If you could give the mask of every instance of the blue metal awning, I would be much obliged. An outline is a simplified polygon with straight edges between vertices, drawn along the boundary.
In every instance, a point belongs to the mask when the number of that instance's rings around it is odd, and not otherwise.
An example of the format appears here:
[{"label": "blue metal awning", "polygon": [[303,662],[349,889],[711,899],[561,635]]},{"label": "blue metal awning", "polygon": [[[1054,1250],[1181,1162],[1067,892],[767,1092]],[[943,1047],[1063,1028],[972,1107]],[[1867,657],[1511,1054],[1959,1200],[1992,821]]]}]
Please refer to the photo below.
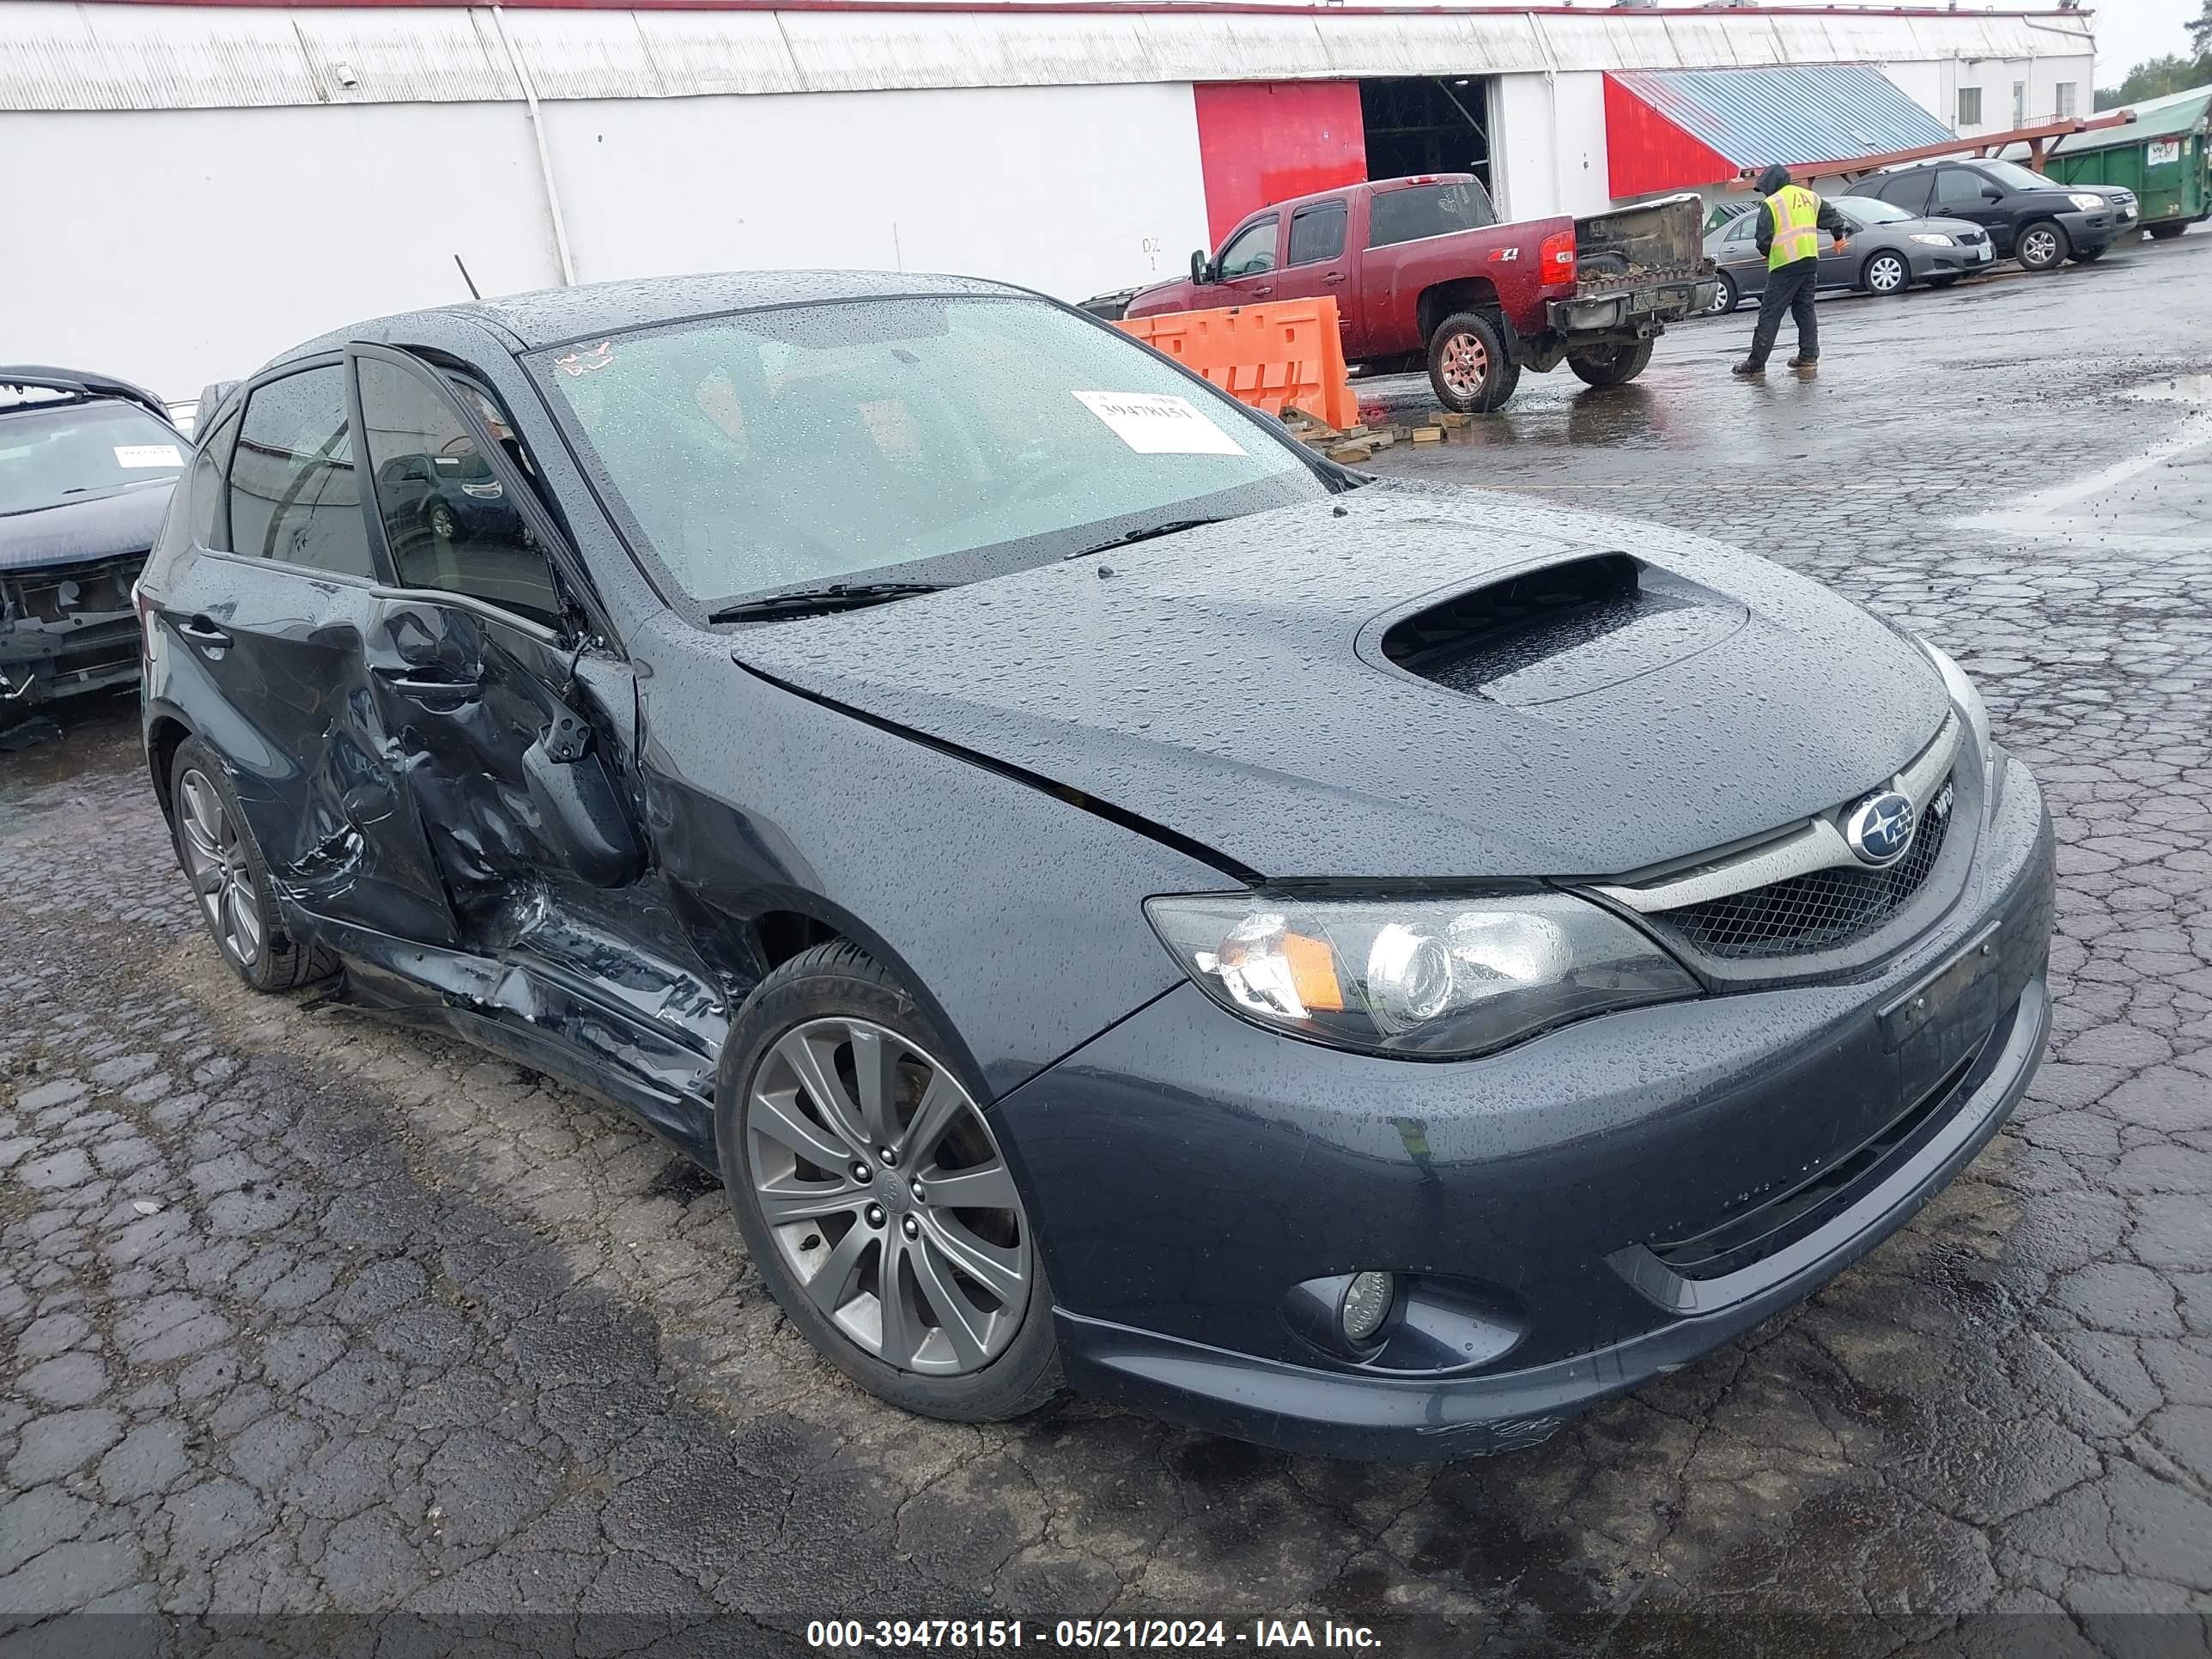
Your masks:
[{"label": "blue metal awning", "polygon": [[1845,160],[1945,143],[1956,137],[1948,127],[1877,70],[1864,64],[1613,71],[1610,78],[1668,123],[1741,168]]}]

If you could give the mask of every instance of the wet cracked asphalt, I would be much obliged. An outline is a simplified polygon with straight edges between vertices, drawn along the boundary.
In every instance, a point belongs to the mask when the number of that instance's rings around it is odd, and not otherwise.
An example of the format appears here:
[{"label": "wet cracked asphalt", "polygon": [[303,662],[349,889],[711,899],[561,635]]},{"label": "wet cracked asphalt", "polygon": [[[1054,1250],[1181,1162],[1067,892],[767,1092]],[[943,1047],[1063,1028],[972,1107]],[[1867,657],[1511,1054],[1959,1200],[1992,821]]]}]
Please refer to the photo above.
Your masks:
[{"label": "wet cracked asphalt", "polygon": [[[1917,1221],[1808,1304],[1523,1454],[1432,1468],[1370,1468],[1282,1456],[1072,1401],[1018,1425],[958,1428],[903,1417],[857,1393],[781,1323],[716,1189],[614,1109],[505,1062],[311,1000],[256,998],[228,975],[197,923],[143,772],[127,703],[73,714],[61,740],[0,759],[0,1652],[800,1652],[810,1619],[1023,1614],[1035,1646],[1061,1616],[1326,1617],[1374,1627],[1384,1653],[2201,1653],[2212,1607],[2212,453],[2211,234],[2048,276],[1824,306],[1820,375],[1730,382],[1749,315],[1678,329],[1636,386],[1586,396],[1565,374],[1526,379],[1514,408],[1438,447],[1385,451],[1376,471],[1490,483],[1759,544],[1948,647],[1984,685],[2002,736],[2041,774],[2062,841],[2054,1053],[2012,1126]],[[1421,388],[1394,381],[1366,399],[1418,412]]]}]

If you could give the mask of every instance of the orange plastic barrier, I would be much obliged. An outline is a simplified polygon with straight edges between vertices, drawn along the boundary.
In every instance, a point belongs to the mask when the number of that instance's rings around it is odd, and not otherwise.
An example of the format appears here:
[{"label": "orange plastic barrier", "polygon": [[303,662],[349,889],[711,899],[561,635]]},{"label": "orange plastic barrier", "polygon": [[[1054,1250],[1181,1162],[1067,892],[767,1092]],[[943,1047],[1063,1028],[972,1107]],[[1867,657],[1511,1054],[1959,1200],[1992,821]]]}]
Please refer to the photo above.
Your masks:
[{"label": "orange plastic barrier", "polygon": [[1360,416],[1346,373],[1334,297],[1162,314],[1122,320],[1117,326],[1174,357],[1244,404],[1279,416],[1293,406],[1340,430],[1358,424]]}]

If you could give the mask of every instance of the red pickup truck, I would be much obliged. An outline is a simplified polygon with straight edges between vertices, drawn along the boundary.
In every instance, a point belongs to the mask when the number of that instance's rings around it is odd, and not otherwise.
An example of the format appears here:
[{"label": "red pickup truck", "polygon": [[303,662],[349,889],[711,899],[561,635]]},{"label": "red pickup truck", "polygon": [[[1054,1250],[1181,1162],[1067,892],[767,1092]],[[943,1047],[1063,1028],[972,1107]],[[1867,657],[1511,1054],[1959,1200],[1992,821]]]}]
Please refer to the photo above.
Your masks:
[{"label": "red pickup truck", "polygon": [[1351,185],[1280,203],[1248,216],[1212,254],[1194,253],[1190,277],[1136,291],[1125,306],[1127,317],[1328,295],[1336,298],[1346,362],[1376,373],[1426,367],[1439,402],[1456,412],[1494,411],[1510,398],[1523,368],[1546,372],[1563,362],[1592,386],[1618,386],[1639,374],[1664,324],[1702,311],[1716,301],[1713,264],[1702,253],[1702,205],[1690,195],[1590,216],[1499,223],[1483,185],[1469,174],[1440,174]]}]

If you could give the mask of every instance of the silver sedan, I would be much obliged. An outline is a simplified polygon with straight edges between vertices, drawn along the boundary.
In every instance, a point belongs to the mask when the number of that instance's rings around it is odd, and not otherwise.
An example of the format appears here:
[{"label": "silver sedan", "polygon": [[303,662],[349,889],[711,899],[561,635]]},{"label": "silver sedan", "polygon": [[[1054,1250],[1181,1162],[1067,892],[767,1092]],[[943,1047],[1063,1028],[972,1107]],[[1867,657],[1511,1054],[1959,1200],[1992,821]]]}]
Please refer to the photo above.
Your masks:
[{"label": "silver sedan", "polygon": [[[1820,291],[1859,290],[1882,295],[1897,294],[1917,283],[1942,288],[1994,264],[1994,250],[1983,228],[1960,219],[1917,216],[1884,201],[1844,195],[1831,203],[1855,228],[1840,251],[1828,232],[1819,233],[1820,264],[1816,283]],[[1705,238],[1705,251],[1718,268],[1719,290],[1711,314],[1722,314],[1762,293],[1767,276],[1766,258],[1759,252],[1756,238],[1759,210],[1755,207],[1713,228]]]}]

